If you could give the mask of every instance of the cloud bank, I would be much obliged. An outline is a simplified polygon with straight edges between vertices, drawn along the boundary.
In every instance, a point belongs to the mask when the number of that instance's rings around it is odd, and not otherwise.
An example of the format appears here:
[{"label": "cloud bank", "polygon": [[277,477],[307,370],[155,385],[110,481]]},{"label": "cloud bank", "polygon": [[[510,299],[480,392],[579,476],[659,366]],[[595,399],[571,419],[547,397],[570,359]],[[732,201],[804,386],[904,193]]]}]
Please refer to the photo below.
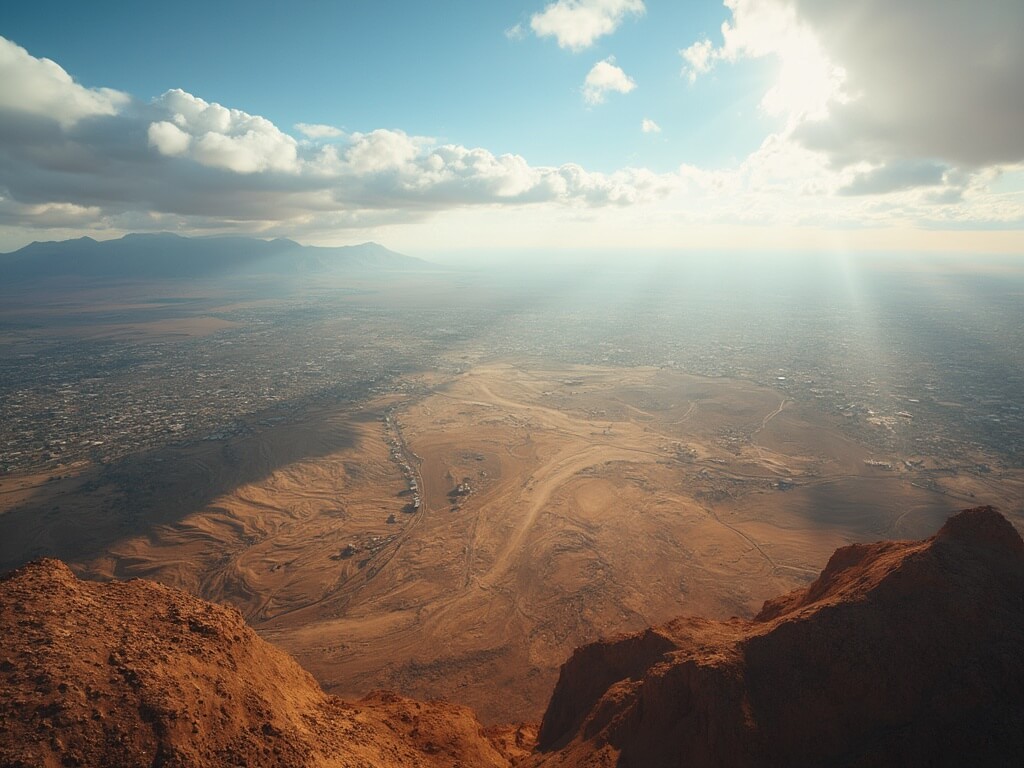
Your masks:
[{"label": "cloud bank", "polygon": [[[219,226],[250,228],[289,226],[298,232],[406,221],[451,208],[548,204],[572,207],[624,206],[665,196],[673,183],[674,175],[661,176],[642,169],[626,169],[610,173],[591,172],[578,165],[532,166],[521,156],[450,144],[387,129],[347,134],[328,125],[298,124],[301,142],[266,119],[173,89],[146,103],[114,90],[84,88],[54,62],[36,58],[9,40],[0,39],[0,165],[0,222],[42,227],[94,225],[98,227],[161,228],[172,222],[190,227]],[[601,88],[622,89],[613,79]]]},{"label": "cloud bank", "polygon": [[170,119],[150,123],[147,133],[150,145],[163,155],[188,157],[202,165],[246,174],[268,171],[300,173],[296,140],[282,132],[268,120],[200,99],[179,89],[164,93],[153,105],[170,115]]},{"label": "cloud bank", "polygon": [[775,57],[780,65],[780,78],[761,103],[766,112],[787,118],[787,133],[802,146],[825,153],[837,169],[868,163],[872,170],[846,191],[850,194],[901,188],[908,184],[933,185],[950,169],[972,170],[1024,160],[1024,88],[1019,87],[1024,65],[1024,46],[1019,45],[1019,30],[1024,29],[1024,5],[1016,0],[992,0],[982,5],[924,0],[895,3],[879,0],[843,4],[825,0],[724,0],[732,18],[723,24],[721,43],[702,38],[679,52],[685,63],[684,74],[692,82],[719,63],[745,58]]},{"label": "cloud bank", "polygon": [[[853,229],[888,228],[1021,230],[1024,221],[1024,91],[1016,81],[1024,61],[1013,37],[1024,21],[1020,4],[991,0],[988,13],[971,13],[957,4],[913,0],[892,6],[873,0],[854,5],[811,0],[726,0],[730,15],[720,38],[698,40],[681,50],[683,75],[697,87],[715,87],[706,74],[741,58],[771,58],[779,76],[760,104],[780,124],[747,159],[715,170],[686,163],[665,174],[634,167],[600,173],[573,163],[538,167],[517,154],[501,154],[386,128],[352,132],[324,124],[297,123],[290,133],[267,119],[175,89],[145,101],[112,89],[84,87],[56,64],[0,37],[0,233],[25,239],[30,228],[57,230],[71,237],[86,231],[229,230],[338,241],[346,229],[428,232],[432,224],[398,230],[435,215],[493,239],[502,226],[519,238],[532,227],[539,236],[610,243],[612,238],[671,238],[661,244],[685,244],[693,227],[715,227],[731,236],[737,226]],[[558,0],[537,16],[561,8],[544,23],[576,19],[576,32],[563,28],[566,47],[584,47],[644,7],[642,3]],[[581,89],[590,105],[635,89],[635,82],[609,57],[592,67]],[[660,132],[656,122],[635,112],[627,124],[647,135]],[[669,143],[636,135],[649,146]]]},{"label": "cloud bank", "polygon": [[3,83],[0,93],[0,109],[47,117],[54,120],[63,128],[71,128],[84,118],[115,114],[131,100],[127,94],[108,88],[92,89],[86,88],[74,82],[68,73],[52,60],[35,58],[24,49],[0,37],[0,79]]},{"label": "cloud bank", "polygon": [[969,168],[1024,160],[1024,88],[1020,87],[1024,67],[1024,47],[1019,42],[1024,23],[1024,4],[1014,0],[988,0],[982,4],[909,0],[897,4],[868,0],[855,4],[832,4],[818,0],[794,0],[793,9],[846,70],[845,89],[850,99],[831,106],[827,119],[805,126],[797,136],[807,146],[828,152],[839,164],[862,158],[930,158]]}]

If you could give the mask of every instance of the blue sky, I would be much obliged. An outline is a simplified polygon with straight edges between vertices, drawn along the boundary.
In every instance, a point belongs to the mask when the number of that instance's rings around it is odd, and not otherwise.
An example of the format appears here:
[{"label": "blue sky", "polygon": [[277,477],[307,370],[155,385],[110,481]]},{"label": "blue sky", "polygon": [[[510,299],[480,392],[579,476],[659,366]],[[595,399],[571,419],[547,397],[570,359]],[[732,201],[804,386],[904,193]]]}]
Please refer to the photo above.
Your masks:
[{"label": "blue sky", "polygon": [[[18,4],[4,11],[0,31],[8,50],[3,81],[21,85],[0,98],[0,129],[50,117],[60,128],[47,139],[7,143],[0,187],[0,247],[84,232],[102,238],[137,229],[289,235],[311,242],[347,242],[372,238],[433,253],[458,249],[546,248],[627,243],[650,248],[751,248],[759,242],[812,250],[840,238],[852,248],[944,248],[973,232],[986,250],[1022,251],[1024,138],[1024,114],[1019,87],[1024,61],[1012,33],[1024,20],[1019,2],[992,0],[972,6],[911,0],[896,7],[878,0],[853,5],[806,0],[647,0],[541,0],[529,2],[177,3],[173,7],[103,2]],[[94,186],[77,166],[38,160],[42,155],[90,157]],[[144,188],[135,173],[153,175],[153,188]],[[217,123],[217,104],[235,112]],[[41,59],[51,59],[66,75],[47,70]],[[133,146],[114,153],[116,135]],[[308,135],[299,125],[328,126]],[[942,241],[934,232],[962,233]]]},{"label": "blue sky", "polygon": [[[765,66],[736,66],[692,87],[679,75],[684,64],[678,52],[685,42],[716,33],[729,12],[720,3],[647,2],[646,13],[626,19],[615,33],[576,53],[562,49],[552,40],[529,35],[510,41],[504,31],[528,20],[543,4],[474,1],[437,4],[408,2],[314,2],[290,6],[275,2],[178,2],[171,13],[157,4],[63,3],[20,4],[4,15],[4,34],[36,55],[54,59],[84,85],[112,87],[148,99],[175,88],[265,117],[285,128],[301,122],[332,124],[354,132],[384,127],[525,156],[533,163],[555,165],[573,161],[604,172],[632,163],[667,172],[683,161],[726,162],[754,150],[772,122],[756,110],[768,79]],[[635,92],[615,104],[590,107],[578,95],[589,68],[609,55],[639,83]],[[663,132],[655,138],[639,131],[644,116],[657,121]]]}]

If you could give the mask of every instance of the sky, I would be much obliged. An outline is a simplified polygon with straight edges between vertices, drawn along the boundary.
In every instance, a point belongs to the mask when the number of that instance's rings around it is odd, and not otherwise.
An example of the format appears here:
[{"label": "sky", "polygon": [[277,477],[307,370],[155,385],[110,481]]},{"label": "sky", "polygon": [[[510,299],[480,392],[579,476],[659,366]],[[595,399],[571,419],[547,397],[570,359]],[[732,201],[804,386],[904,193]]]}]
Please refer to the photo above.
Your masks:
[{"label": "sky", "polygon": [[420,257],[495,258],[517,253],[755,251],[1024,253],[1024,48],[1018,44],[1024,13],[1020,0],[860,0],[574,0],[406,2],[180,2],[173,5],[42,1],[5,8],[0,24],[0,251],[31,242],[89,235],[100,240],[139,230],[193,234],[244,233],[324,245],[376,241]]}]

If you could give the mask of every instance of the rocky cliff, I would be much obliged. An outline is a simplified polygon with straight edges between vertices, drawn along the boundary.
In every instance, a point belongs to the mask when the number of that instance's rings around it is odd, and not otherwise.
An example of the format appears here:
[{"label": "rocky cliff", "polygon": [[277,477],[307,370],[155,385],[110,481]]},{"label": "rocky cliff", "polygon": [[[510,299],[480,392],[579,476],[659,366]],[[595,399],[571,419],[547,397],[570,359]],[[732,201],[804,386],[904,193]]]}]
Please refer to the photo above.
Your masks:
[{"label": "rocky cliff", "polygon": [[291,658],[256,636],[234,609],[210,604],[183,592],[141,580],[100,584],[79,581],[59,560],[37,561],[0,580],[0,766],[401,766],[486,768],[493,766],[659,768],[690,766],[1024,766],[1024,543],[1014,528],[990,507],[956,514],[931,540],[850,546],[837,551],[811,586],[769,601],[754,620],[712,621],[688,617],[626,637],[584,646],[565,664],[537,736],[523,725],[485,732],[470,710],[443,702],[418,702],[381,692],[351,703],[327,695]]},{"label": "rocky cliff", "polygon": [[564,666],[539,732],[539,753],[530,764],[548,766],[605,766],[658,768],[672,766],[787,766],[1024,765],[1024,544],[1015,529],[992,508],[978,508],[955,515],[933,538],[919,542],[889,542],[840,548],[812,586],[767,602],[755,620],[715,622],[686,618],[636,635],[580,648]]}]

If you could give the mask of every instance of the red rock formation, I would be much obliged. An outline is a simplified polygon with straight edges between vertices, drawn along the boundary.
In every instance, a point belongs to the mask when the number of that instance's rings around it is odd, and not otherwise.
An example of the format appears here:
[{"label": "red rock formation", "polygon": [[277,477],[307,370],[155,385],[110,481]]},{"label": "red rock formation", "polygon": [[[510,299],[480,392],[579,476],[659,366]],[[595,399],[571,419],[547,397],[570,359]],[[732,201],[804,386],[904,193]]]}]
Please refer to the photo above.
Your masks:
[{"label": "red rock formation", "polygon": [[417,702],[381,691],[352,704],[326,695],[292,659],[255,636],[236,610],[210,604],[179,591],[141,580],[103,584],[80,582],[57,560],[38,561],[0,580],[0,766],[399,766],[485,768],[489,766],[664,768],[671,766],[1024,766],[1024,543],[1010,524],[990,507],[957,514],[931,540],[851,546],[838,550],[814,585],[767,602],[756,619],[719,622],[687,618],[624,638],[580,648],[565,665],[538,735],[539,751],[530,753],[535,733],[526,725],[485,730],[467,709],[442,702]]},{"label": "red rock formation", "polygon": [[78,581],[60,561],[43,560],[12,572],[0,585],[0,766],[353,766],[508,766],[509,762],[467,709],[442,702],[420,703],[382,692],[351,704],[329,696],[290,657],[257,637],[236,610],[207,603],[183,592],[141,580],[103,584]]},{"label": "red rock formation", "polygon": [[816,583],[767,603],[754,621],[712,622],[685,618],[625,639],[583,647],[565,664],[539,733],[539,751],[531,766],[605,766],[657,768],[672,766],[787,766],[1024,765],[1024,544],[1014,528],[990,507],[958,513],[931,540],[850,546],[837,551]]}]

